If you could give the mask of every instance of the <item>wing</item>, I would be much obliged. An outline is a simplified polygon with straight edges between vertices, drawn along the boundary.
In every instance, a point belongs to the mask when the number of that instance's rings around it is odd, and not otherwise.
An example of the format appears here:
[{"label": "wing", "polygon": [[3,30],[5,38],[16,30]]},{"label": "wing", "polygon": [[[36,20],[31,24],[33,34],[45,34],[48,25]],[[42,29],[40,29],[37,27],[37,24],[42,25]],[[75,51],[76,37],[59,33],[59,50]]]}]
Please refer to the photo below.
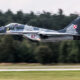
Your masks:
[{"label": "wing", "polygon": [[41,35],[48,36],[61,35],[72,35],[68,33],[59,32],[54,30],[50,30],[48,31],[42,31],[38,33]]}]

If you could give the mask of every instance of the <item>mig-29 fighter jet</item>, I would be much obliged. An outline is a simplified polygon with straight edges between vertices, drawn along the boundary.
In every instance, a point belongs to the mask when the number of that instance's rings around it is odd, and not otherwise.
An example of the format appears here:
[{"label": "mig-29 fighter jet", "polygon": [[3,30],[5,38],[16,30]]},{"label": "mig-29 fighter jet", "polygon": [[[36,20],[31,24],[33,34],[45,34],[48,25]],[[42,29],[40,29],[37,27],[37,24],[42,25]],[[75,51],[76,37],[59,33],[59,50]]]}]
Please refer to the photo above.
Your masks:
[{"label": "mig-29 fighter jet", "polygon": [[0,28],[0,35],[7,35],[5,34],[10,35],[8,34],[13,35],[22,35],[33,41],[37,41],[48,42],[52,42],[66,40],[80,40],[80,17],[78,17],[78,18],[73,21],[73,22],[63,29],[56,31],[57,30],[52,30],[40,28],[27,25],[20,24],[16,23],[11,23],[5,26],[1,27]]}]

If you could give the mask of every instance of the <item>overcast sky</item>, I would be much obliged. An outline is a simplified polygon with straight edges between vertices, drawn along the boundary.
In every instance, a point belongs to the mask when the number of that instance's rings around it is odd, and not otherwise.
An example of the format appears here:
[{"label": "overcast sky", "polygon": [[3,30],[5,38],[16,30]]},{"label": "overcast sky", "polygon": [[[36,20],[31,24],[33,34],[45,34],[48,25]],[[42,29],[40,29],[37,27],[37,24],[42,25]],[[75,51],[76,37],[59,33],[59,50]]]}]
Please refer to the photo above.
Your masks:
[{"label": "overcast sky", "polygon": [[57,12],[59,8],[63,9],[65,14],[74,13],[78,12],[79,14],[80,12],[80,0],[0,0],[0,9],[3,11],[8,11],[6,10],[10,9],[14,12],[21,10],[25,12],[25,13],[28,12],[32,11],[38,13],[38,12],[47,11],[54,13],[56,13]]}]

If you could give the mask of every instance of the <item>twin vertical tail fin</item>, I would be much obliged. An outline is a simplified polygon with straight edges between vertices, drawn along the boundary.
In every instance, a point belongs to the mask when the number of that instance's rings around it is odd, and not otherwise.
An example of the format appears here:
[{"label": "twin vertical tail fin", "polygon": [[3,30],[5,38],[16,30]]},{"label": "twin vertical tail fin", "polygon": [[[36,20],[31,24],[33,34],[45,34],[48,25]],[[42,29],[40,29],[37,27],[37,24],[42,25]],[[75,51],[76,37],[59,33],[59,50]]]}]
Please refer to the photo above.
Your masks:
[{"label": "twin vertical tail fin", "polygon": [[59,31],[61,32],[70,33],[68,34],[76,35],[80,35],[80,16],[73,21],[72,22],[72,23],[68,25],[68,26],[61,30]]}]

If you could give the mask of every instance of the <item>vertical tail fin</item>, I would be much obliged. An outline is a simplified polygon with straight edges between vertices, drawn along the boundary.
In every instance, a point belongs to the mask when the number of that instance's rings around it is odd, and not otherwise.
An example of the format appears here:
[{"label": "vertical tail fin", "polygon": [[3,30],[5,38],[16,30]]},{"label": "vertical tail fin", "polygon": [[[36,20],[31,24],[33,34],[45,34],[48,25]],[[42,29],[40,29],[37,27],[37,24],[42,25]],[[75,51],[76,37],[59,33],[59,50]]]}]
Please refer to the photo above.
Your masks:
[{"label": "vertical tail fin", "polygon": [[73,21],[72,22],[71,24],[70,24],[62,30],[60,30],[60,32],[64,32],[69,33],[75,35],[80,35],[80,16]]}]

